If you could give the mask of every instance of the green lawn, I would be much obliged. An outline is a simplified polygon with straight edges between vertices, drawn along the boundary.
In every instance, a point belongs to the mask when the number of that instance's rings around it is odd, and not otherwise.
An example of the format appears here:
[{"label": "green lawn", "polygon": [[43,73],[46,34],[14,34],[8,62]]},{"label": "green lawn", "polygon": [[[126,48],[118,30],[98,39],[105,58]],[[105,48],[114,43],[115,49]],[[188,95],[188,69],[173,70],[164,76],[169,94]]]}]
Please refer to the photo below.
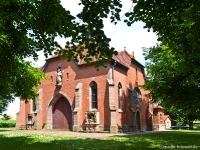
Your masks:
[{"label": "green lawn", "polygon": [[11,123],[16,123],[16,120],[7,120],[5,121],[0,119],[0,122],[4,122]]},{"label": "green lawn", "polygon": [[12,119],[8,120],[5,121],[1,119],[3,118],[2,115],[0,115],[0,122],[14,123],[16,123],[16,115],[8,115],[12,117],[10,118]]},{"label": "green lawn", "polygon": [[8,115],[12,117],[11,118],[10,120],[2,120],[3,116],[1,114],[0,116],[0,130],[4,130],[5,126],[7,128],[8,127],[13,128],[16,124],[16,115]]},{"label": "green lawn", "polygon": [[8,128],[0,128],[0,133],[2,131],[15,130],[17,129],[14,127],[10,127]]},{"label": "green lawn", "polygon": [[[16,120],[16,115],[7,115],[11,117],[11,120]],[[0,119],[4,116],[0,115]]]},{"label": "green lawn", "polygon": [[118,136],[101,139],[78,138],[76,137],[64,137],[44,135],[40,135],[21,133],[8,133],[0,132],[0,149],[7,150],[65,150],[125,150],[154,149],[193,149],[200,149],[200,132],[177,132],[171,131],[173,132],[167,131],[169,132],[162,132],[146,134],[139,134],[128,136]]}]

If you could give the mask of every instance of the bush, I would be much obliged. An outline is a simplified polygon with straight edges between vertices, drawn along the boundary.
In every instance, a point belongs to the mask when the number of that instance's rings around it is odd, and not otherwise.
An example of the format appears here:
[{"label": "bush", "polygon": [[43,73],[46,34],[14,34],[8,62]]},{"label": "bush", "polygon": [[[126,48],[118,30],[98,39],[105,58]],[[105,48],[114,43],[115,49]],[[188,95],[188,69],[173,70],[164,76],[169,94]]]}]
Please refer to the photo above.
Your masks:
[{"label": "bush", "polygon": [[200,129],[200,126],[196,126],[197,129]]},{"label": "bush", "polygon": [[0,122],[0,128],[6,128],[15,127],[16,125],[16,123],[6,122]]},{"label": "bush", "polygon": [[6,115],[8,114],[3,114],[3,118],[0,118],[5,121],[7,120],[10,120],[11,118],[11,116]]}]

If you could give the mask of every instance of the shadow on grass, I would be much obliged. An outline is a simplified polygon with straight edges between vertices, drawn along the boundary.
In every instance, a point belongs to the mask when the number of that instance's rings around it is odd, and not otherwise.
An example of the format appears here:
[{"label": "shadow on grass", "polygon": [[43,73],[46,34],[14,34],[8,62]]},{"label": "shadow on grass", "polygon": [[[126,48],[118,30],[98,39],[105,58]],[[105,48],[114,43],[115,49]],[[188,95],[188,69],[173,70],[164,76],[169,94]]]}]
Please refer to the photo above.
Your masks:
[{"label": "shadow on grass", "polygon": [[199,142],[200,134],[194,134],[178,133],[174,132],[174,133],[167,132],[148,134],[141,134],[125,136],[116,136],[108,138],[102,139],[79,138],[75,137],[65,137],[53,136],[38,134],[13,133],[5,133],[1,132],[0,135],[0,149],[7,150],[12,150],[10,149],[19,150],[25,150],[23,149],[32,150],[40,149],[43,150],[70,150],[76,150],[80,149],[85,150],[121,150],[138,149],[136,150],[143,149],[158,149],[162,146],[168,146],[172,145],[177,146],[177,145],[188,146],[190,145],[195,146],[200,146]]}]

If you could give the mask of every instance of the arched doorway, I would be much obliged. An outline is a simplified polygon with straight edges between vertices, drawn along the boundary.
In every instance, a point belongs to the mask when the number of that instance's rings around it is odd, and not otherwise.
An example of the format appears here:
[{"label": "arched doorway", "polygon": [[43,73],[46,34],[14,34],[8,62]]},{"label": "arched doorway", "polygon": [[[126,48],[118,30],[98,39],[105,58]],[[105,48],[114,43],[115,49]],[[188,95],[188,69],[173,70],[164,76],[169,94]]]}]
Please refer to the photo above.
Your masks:
[{"label": "arched doorway", "polygon": [[137,111],[136,116],[136,120],[137,130],[140,131],[141,129],[140,119],[140,115],[139,111]]},{"label": "arched doorway", "polygon": [[52,112],[53,110],[52,114],[53,120],[52,118],[53,122],[52,122],[53,124],[53,129],[61,129],[72,130],[72,112],[71,107],[68,101],[68,100],[63,97],[60,97],[56,102],[54,106]]}]

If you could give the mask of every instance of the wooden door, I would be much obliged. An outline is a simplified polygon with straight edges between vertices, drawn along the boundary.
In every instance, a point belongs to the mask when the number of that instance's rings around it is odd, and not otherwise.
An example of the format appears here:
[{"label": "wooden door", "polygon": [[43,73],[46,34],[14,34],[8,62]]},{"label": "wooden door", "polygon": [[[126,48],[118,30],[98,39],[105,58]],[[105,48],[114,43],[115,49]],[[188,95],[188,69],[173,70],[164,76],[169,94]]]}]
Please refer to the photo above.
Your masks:
[{"label": "wooden door", "polygon": [[60,97],[62,98],[58,99],[54,106],[53,111],[53,129],[64,129],[71,130],[72,128],[72,114],[71,107],[68,101],[68,99],[67,101],[64,97]]},{"label": "wooden door", "polygon": [[137,111],[136,115],[136,119],[137,123],[136,121],[137,129],[139,132],[141,129],[140,119],[140,115],[139,111]]}]

